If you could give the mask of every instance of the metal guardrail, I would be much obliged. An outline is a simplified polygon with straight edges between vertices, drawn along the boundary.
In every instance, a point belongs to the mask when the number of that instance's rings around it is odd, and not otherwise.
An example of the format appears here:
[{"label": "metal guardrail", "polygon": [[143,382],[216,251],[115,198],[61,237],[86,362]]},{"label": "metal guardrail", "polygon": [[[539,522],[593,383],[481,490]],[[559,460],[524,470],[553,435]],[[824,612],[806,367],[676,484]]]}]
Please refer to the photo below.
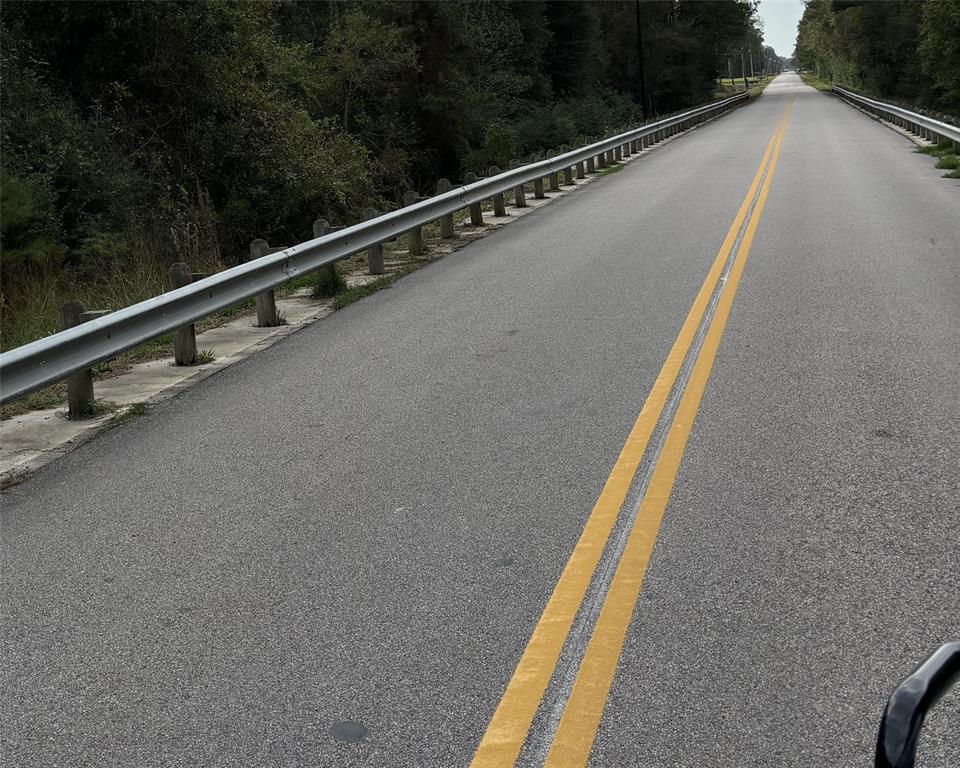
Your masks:
[{"label": "metal guardrail", "polygon": [[749,97],[745,92],[617,135],[546,160],[529,164],[446,192],[398,210],[248,262],[182,287],[0,354],[0,402],[4,403],[64,379],[70,374],[116,356],[140,344],[246,300],[304,274],[314,272],[376,244],[392,240],[403,233],[528,182],[553,174],[630,142],[683,129],[717,113],[723,113]]},{"label": "metal guardrail", "polygon": [[911,131],[919,136],[935,143],[941,140],[951,140],[956,148],[960,148],[960,127],[890,104],[878,101],[861,95],[842,87],[835,85],[831,88],[837,95],[853,104]]}]

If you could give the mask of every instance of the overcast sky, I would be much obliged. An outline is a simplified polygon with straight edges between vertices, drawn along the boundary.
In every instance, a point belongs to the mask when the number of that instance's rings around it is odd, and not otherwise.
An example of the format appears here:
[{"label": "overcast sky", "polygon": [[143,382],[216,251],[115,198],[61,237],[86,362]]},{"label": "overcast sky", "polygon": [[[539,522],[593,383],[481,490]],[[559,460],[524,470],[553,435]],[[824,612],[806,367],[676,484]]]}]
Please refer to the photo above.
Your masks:
[{"label": "overcast sky", "polygon": [[804,0],[761,0],[759,6],[759,14],[764,22],[764,43],[772,46],[780,56],[791,57],[795,46],[797,25],[802,15],[804,7]]}]

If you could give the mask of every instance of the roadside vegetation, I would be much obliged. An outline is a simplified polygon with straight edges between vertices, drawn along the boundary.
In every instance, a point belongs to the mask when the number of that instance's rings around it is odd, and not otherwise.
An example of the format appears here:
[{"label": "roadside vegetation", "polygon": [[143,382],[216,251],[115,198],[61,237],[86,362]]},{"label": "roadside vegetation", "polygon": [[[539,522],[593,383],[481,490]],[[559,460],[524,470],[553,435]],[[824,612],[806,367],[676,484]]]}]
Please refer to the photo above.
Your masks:
[{"label": "roadside vegetation", "polygon": [[251,239],[288,244],[307,239],[318,215],[337,225],[355,224],[366,206],[390,211],[410,188],[429,195],[437,178],[461,179],[468,170],[479,173],[618,129],[628,123],[709,101],[730,52],[763,46],[753,1],[657,0],[641,3],[646,99],[641,99],[634,2],[479,0],[475,2],[308,2],[301,0],[173,2],[146,0],[137,3],[85,2],[6,3],[0,22],[0,284],[2,295],[0,343],[5,350],[56,331],[60,305],[75,298],[91,309],[118,309],[164,291],[169,264],[182,260],[194,271],[212,273],[246,259]]},{"label": "roadside vegetation", "polygon": [[799,26],[795,60],[798,67],[811,73],[816,79],[803,78],[814,87],[837,83],[884,100],[936,115],[946,113],[955,125],[960,117],[960,3],[955,0],[843,0],[808,0]]},{"label": "roadside vegetation", "polygon": [[935,168],[946,170],[945,177],[955,179],[960,178],[960,156],[956,152],[951,141],[943,141],[935,146],[922,147],[916,151],[936,157],[938,161]]},{"label": "roadside vegetation", "polygon": [[822,92],[832,92],[832,83],[823,80],[813,74],[806,72],[801,72],[800,76],[804,83]]},{"label": "roadside vegetation", "polygon": [[[720,99],[735,95],[744,91],[744,80],[737,78],[732,80],[729,78],[723,78],[717,82],[714,92],[714,99]],[[747,88],[752,98],[760,95],[765,88],[773,79],[774,75],[765,75],[752,78],[747,77]]]}]

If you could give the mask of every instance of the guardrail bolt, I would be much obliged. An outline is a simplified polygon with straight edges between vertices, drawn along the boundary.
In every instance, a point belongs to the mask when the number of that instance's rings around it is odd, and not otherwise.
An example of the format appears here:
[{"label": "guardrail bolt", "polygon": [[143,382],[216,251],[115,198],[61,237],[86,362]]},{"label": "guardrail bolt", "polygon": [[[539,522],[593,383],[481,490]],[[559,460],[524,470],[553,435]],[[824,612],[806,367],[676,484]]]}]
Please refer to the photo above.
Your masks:
[{"label": "guardrail bolt", "polygon": [[[174,353],[175,365],[182,366],[191,366],[197,363],[197,350],[195,328],[194,323],[177,328],[174,334]],[[192,274],[188,266],[182,262],[172,264],[168,271],[169,286],[174,289],[190,285],[193,281]]]},{"label": "guardrail bolt", "polygon": [[[480,202],[479,202],[469,204],[470,219],[472,226],[481,226],[484,224]],[[464,176],[465,184],[469,185],[477,181],[477,177],[475,173],[469,172]]]},{"label": "guardrail bolt", "polygon": [[[409,254],[413,256],[420,256],[424,254],[424,249],[422,231],[422,227],[418,225],[407,232],[407,241]],[[418,202],[422,199],[416,191],[408,190],[403,195],[403,207],[408,207]]]},{"label": "guardrail bolt", "polygon": [[[382,244],[378,242],[367,247],[368,274],[372,275],[381,275],[385,274],[385,269]],[[362,214],[362,220],[367,221],[372,220],[379,215],[377,209],[371,207],[363,209]]]},{"label": "guardrail bolt", "polygon": [[[522,183],[514,187],[514,205],[519,208],[527,207],[524,187]],[[510,163],[510,169],[512,170],[518,168],[521,164],[519,160],[513,159]]]},{"label": "guardrail bolt", "polygon": [[[506,214],[504,198],[502,193],[497,193],[492,196],[492,200],[495,217],[504,217],[508,214]],[[501,172],[499,167],[495,165],[489,167],[488,172],[489,177],[497,176]]]},{"label": "guardrail bolt", "polygon": [[[440,222],[441,238],[450,239],[455,237],[453,212],[441,217]],[[451,187],[449,180],[445,178],[440,178],[436,184],[436,193],[439,195],[450,191]]]},{"label": "guardrail bolt", "polygon": [[[256,295],[257,321],[257,327],[272,327],[280,325],[273,288]],[[270,248],[266,240],[256,239],[250,243],[250,261],[270,254]]]}]

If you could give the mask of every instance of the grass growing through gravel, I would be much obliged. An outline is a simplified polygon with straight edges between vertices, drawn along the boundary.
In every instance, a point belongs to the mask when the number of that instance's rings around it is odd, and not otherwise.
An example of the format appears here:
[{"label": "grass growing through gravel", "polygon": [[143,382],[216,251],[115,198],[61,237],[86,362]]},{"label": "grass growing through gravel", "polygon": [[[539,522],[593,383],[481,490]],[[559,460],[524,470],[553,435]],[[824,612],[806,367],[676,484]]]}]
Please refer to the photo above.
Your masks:
[{"label": "grass growing through gravel", "polygon": [[328,269],[322,269],[312,277],[311,284],[311,294],[312,298],[317,299],[332,298],[348,290],[348,285],[335,264]]},{"label": "grass growing through gravel", "polygon": [[0,406],[0,420],[6,420],[18,415],[32,411],[54,408],[65,402],[67,395],[66,383],[59,383]]},{"label": "grass growing through gravel", "polygon": [[385,275],[373,281],[347,289],[336,296],[332,305],[334,310],[338,310],[367,296],[392,285],[395,280],[412,269],[389,275]]},{"label": "grass growing through gravel", "polygon": [[145,402],[137,402],[129,405],[128,407],[117,413],[109,420],[106,426],[110,428],[124,424],[136,418],[145,414],[149,411],[149,404]]},{"label": "grass growing through gravel", "polygon": [[67,418],[74,420],[90,419],[116,411],[117,407],[115,402],[98,399],[87,403],[85,408],[78,414],[74,416],[68,415]]}]

